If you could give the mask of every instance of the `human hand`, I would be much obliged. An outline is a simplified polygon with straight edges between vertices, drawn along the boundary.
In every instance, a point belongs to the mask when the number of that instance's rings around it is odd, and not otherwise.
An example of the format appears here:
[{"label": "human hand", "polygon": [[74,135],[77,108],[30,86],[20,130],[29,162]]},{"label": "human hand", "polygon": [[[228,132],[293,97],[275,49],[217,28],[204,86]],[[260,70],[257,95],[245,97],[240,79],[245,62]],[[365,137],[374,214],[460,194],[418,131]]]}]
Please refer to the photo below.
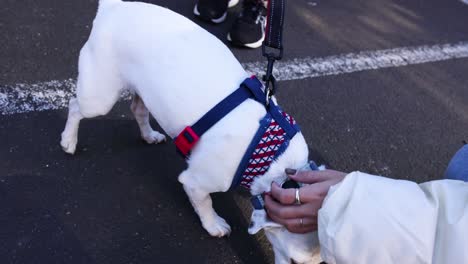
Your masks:
[{"label": "human hand", "polygon": [[295,170],[285,169],[291,180],[311,185],[305,185],[299,189],[299,196],[301,204],[295,204],[296,189],[283,189],[277,183],[273,182],[271,188],[271,192],[265,195],[265,206],[268,215],[272,220],[285,226],[288,231],[295,233],[305,233],[317,230],[317,221],[318,211],[321,207],[324,199],[327,194],[330,187],[343,180],[347,173],[333,170],[313,171],[302,171],[296,172]]}]

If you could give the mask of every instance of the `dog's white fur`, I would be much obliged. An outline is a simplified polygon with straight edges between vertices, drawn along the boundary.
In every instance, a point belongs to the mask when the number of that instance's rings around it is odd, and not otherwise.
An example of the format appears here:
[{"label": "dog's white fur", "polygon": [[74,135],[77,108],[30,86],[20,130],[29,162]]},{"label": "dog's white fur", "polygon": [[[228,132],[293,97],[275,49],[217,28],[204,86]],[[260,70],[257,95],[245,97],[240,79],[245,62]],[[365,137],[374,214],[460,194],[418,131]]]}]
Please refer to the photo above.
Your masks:
[{"label": "dog's white fur", "polygon": [[[68,120],[62,135],[61,145],[66,152],[73,154],[76,148],[79,124],[80,120],[107,114],[118,99],[123,89],[131,89],[135,94],[131,109],[141,130],[142,138],[149,143],[158,143],[165,140],[165,136],[150,127],[149,118],[150,112],[167,134],[173,139],[187,126],[192,124],[224,98],[236,89],[248,75],[227,47],[215,37],[189,20],[165,8],[137,2],[122,2],[118,0],[101,0],[90,36],[80,52],[76,98],[70,99]],[[213,236],[221,237],[230,233],[230,226],[213,210],[210,193],[228,190],[240,160],[259,126],[259,121],[266,113],[264,107],[255,101],[250,99],[240,105],[204,134],[192,152],[188,164],[188,168],[180,174],[178,179],[182,184],[205,229]],[[255,224],[249,229],[252,234],[263,227],[274,248],[276,263],[289,263],[291,258],[298,263],[312,263],[317,243],[316,234],[297,235],[289,233],[285,228],[268,221],[264,210],[256,210],[252,217]],[[268,192],[272,181],[284,181],[284,168],[299,168],[307,163],[308,149],[302,134],[298,133],[291,141],[289,147],[271,167],[266,174],[252,184],[252,194]]]}]

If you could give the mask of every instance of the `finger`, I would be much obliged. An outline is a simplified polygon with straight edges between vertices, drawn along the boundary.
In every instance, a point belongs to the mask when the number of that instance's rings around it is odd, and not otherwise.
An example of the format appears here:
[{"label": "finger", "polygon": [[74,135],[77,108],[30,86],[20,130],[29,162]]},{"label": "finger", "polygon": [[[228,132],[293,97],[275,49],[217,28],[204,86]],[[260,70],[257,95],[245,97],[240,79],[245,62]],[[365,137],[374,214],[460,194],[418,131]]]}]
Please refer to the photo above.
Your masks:
[{"label": "finger", "polygon": [[304,215],[304,211],[308,209],[301,208],[300,206],[289,205],[285,205],[281,204],[273,199],[271,196],[267,195],[265,197],[265,207],[267,210],[268,215],[283,219],[302,217]]},{"label": "finger", "polygon": [[290,219],[283,219],[272,216],[270,216],[270,219],[277,223],[281,224],[282,225],[289,231],[293,233],[299,233],[301,234],[316,231],[317,229],[317,224],[310,221],[310,219],[304,218],[301,226],[300,218]]},{"label": "finger", "polygon": [[278,201],[283,204],[288,204],[290,205],[295,203],[295,189],[284,189],[280,187],[277,183],[273,182],[271,188],[271,195]]},{"label": "finger", "polygon": [[[265,207],[267,212],[270,217],[281,218],[279,219],[295,218],[297,214],[295,210],[294,206],[283,205],[276,201],[270,196],[269,195],[265,195]],[[282,223],[283,225],[283,222],[279,222]]]},{"label": "finger", "polygon": [[[310,204],[321,205],[325,196],[326,196],[330,187],[334,183],[331,181],[323,181],[325,182],[320,182],[304,186],[299,189],[299,196],[301,200],[301,203],[308,204]],[[319,206],[318,209],[320,208]]]},{"label": "finger", "polygon": [[287,230],[292,233],[303,234],[312,232],[317,231],[317,225],[309,225],[311,226],[306,226],[290,229],[292,230]]},{"label": "finger", "polygon": [[269,218],[275,222],[284,226],[285,226],[286,223],[286,219],[283,219],[272,214],[268,214]]},{"label": "finger", "polygon": [[327,180],[329,177],[329,173],[325,170],[323,171],[298,171],[296,174],[288,175],[290,178],[298,182],[309,184],[311,184]]},{"label": "finger", "polygon": [[299,234],[303,234],[312,232],[317,231],[317,225],[313,225],[309,226],[305,226],[301,228],[293,229],[295,230],[291,231],[290,232]]},{"label": "finger", "polygon": [[284,205],[278,202],[268,195],[266,195],[264,201],[265,199],[265,207],[267,211],[268,215],[283,219],[300,218],[308,218],[315,217],[316,219],[317,205],[314,203],[299,205]]},{"label": "finger", "polygon": [[283,220],[284,224],[283,224],[289,232],[298,233],[311,232],[317,226],[316,219],[312,218],[297,218],[295,219],[291,219]]}]

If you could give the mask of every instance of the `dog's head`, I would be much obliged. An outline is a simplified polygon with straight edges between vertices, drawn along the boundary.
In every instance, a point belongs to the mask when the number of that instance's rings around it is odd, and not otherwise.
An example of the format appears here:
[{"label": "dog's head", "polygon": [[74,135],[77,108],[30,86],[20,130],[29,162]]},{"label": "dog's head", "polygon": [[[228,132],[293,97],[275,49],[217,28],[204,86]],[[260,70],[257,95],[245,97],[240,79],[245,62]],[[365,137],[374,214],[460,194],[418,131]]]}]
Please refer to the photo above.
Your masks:
[{"label": "dog's head", "polygon": [[[259,208],[252,211],[251,222],[248,230],[250,234],[255,234],[262,229],[266,229],[282,227],[281,225],[274,222],[269,219],[267,215],[265,210]],[[286,175],[282,176],[284,177],[277,178],[282,180],[278,183],[284,188],[298,188],[303,185],[288,179]],[[318,167],[312,160],[297,171],[314,170],[324,170],[325,166]],[[263,204],[263,198],[262,201],[258,201]],[[257,198],[260,199],[262,198]]]},{"label": "dog's head", "polygon": [[319,243],[317,232],[302,234],[298,234],[290,233],[285,227],[270,220],[264,210],[254,210],[252,214],[250,226],[248,230],[249,234],[255,234],[263,229],[275,252],[275,256],[280,255],[285,261],[289,262],[291,258],[296,263],[320,263],[321,261]]},{"label": "dog's head", "polygon": [[[248,230],[249,234],[255,234],[264,229],[265,234],[275,250],[275,256],[279,255],[287,261],[292,259],[297,263],[318,263],[321,261],[318,237],[316,232],[304,234],[297,234],[291,233],[283,226],[271,220],[264,209],[254,209],[252,213],[250,225]],[[325,166],[318,167],[313,163],[309,163],[298,169],[299,170],[323,170]],[[281,177],[278,177],[276,181],[285,189],[285,184],[289,183],[285,174]],[[301,185],[297,183],[299,187]]]}]

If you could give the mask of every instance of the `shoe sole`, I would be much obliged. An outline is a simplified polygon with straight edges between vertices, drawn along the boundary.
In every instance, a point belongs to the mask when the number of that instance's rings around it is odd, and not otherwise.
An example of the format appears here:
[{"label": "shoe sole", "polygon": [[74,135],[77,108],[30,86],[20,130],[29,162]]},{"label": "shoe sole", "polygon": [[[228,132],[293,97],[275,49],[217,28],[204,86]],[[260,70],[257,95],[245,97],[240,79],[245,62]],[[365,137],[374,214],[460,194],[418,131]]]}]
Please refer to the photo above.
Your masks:
[{"label": "shoe sole", "polygon": [[256,42],[250,43],[241,44],[232,42],[232,40],[230,34],[231,33],[228,33],[227,38],[227,40],[234,44],[234,45],[248,47],[253,49],[261,47],[263,42],[265,38],[265,36],[264,34],[260,40]]},{"label": "shoe sole", "polygon": [[224,22],[227,16],[227,12],[224,13],[220,18],[212,19],[208,19],[201,16],[199,10],[198,12],[198,8],[197,4],[196,4],[193,11],[194,15],[205,20],[211,21],[213,23],[218,24]]},{"label": "shoe sole", "polygon": [[239,0],[230,0],[228,4],[228,8],[231,8],[235,6],[239,3]]}]

